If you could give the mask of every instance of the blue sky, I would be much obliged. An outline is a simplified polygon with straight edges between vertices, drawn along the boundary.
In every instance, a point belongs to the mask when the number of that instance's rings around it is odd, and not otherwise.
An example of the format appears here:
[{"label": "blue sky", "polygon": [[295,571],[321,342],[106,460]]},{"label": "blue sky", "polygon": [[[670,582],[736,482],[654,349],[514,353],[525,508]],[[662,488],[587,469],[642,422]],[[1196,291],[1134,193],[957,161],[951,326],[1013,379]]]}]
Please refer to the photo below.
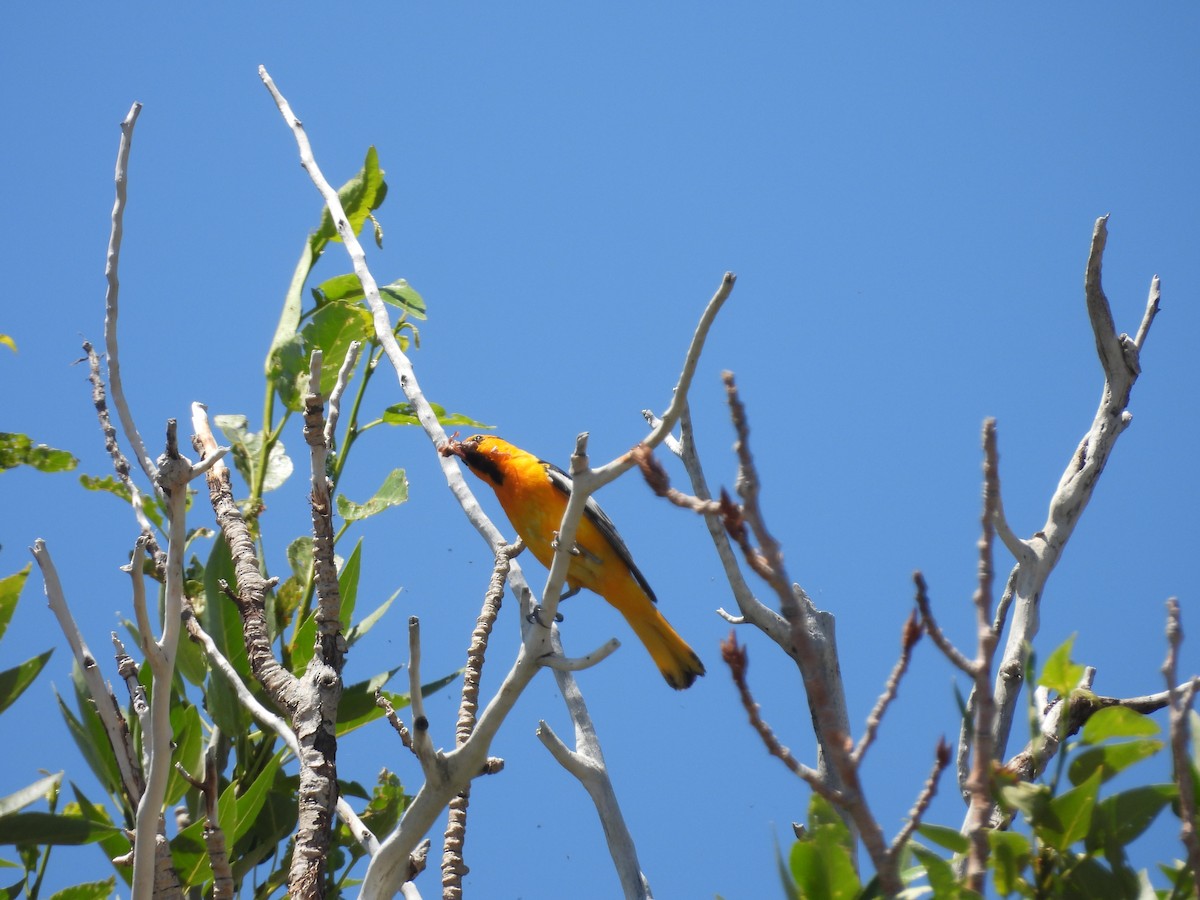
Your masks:
[{"label": "blue sky", "polygon": [[[691,399],[710,482],[730,485],[734,471],[718,373],[734,370],[749,408],[770,527],[785,546],[790,574],[836,616],[852,718],[863,720],[893,663],[916,569],[924,571],[943,625],[958,641],[970,641],[982,419],[997,416],[1004,501],[1014,529],[1026,537],[1041,527],[1051,492],[1094,412],[1103,382],[1083,302],[1082,275],[1094,218],[1111,213],[1104,281],[1119,331],[1136,330],[1152,275],[1162,276],[1164,308],[1148,339],[1128,429],[1044,597],[1040,653],[1076,633],[1076,659],[1099,668],[1098,692],[1132,696],[1160,690],[1164,599],[1181,597],[1185,628],[1200,634],[1195,578],[1200,241],[1196,222],[1200,12],[1190,6],[1093,5],[1004,11],[963,4],[732,7],[706,3],[477,7],[395,5],[179,8],[13,7],[6,11],[3,91],[7,297],[0,326],[20,352],[0,351],[0,427],[77,453],[84,473],[109,471],[78,358],[81,338],[101,339],[104,259],[119,122],[135,99],[145,104],[135,137],[122,269],[124,371],[135,413],[152,448],[168,416],[186,420],[192,400],[259,419],[262,364],[289,277],[320,204],[255,68],[264,63],[306,124],[322,169],[340,184],[375,144],[389,179],[384,248],[369,255],[377,279],[408,278],[430,306],[414,365],[430,399],[498,426],[498,433],[563,465],[580,430],[601,462],[642,437],[640,409],[666,407],[693,324],[727,268],[740,277],[700,364]],[[712,610],[731,602],[700,522],[657,501],[631,477],[601,495],[671,620],[708,663],[709,677],[683,695],[667,690],[622,620],[595,597],[568,602],[563,640],[580,653],[616,634],[624,648],[581,680],[649,881],[660,897],[774,896],[773,846],[803,814],[808,792],[764,753],[749,730],[715,648],[729,628]],[[362,500],[395,465],[408,469],[412,501],[366,527],[364,603],[404,588],[390,617],[350,658],[350,678],[365,677],[405,661],[404,618],[422,616],[427,674],[459,667],[491,559],[446,492],[431,448],[416,431],[377,430],[362,441],[345,493]],[[533,738],[539,717],[568,732],[549,676],[522,699],[494,748],[509,767],[476,787],[467,852],[472,893],[492,897],[612,896],[617,885],[586,797]],[[122,564],[136,534],[133,520],[113,499],[80,492],[73,476],[11,471],[0,478],[0,573],[19,570],[35,537],[47,539],[93,649],[131,608]],[[955,673],[924,643],[865,772],[872,802],[888,833],[897,829],[927,771],[939,734],[956,734]],[[39,766],[88,780],[53,705],[50,682],[67,687],[69,654],[32,580],[0,653],[5,666],[57,645],[48,673],[2,721],[39,739],[13,743],[0,794],[33,780]],[[796,670],[761,636],[743,631],[764,716],[802,759],[814,758]],[[342,773],[365,782],[386,765],[415,787],[415,765],[382,725],[342,747]],[[300,483],[270,497],[276,571],[306,516]],[[93,846],[55,854],[59,883],[109,874]],[[511,609],[499,623],[491,683],[516,651]],[[452,742],[453,693],[431,704],[435,740]],[[930,820],[957,825],[963,811],[948,780]],[[378,409],[399,399],[393,379],[378,378],[367,401]],[[1184,647],[1184,670],[1200,669],[1195,642]],[[335,257],[318,274],[349,270]]]}]

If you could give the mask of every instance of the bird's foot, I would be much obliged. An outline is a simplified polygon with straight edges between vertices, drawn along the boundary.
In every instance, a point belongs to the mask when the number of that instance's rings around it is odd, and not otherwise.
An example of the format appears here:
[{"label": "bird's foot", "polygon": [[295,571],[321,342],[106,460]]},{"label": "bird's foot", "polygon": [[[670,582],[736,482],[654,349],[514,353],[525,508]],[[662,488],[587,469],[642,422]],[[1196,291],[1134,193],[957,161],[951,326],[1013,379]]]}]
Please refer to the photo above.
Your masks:
[{"label": "bird's foot", "polygon": [[[537,624],[544,628],[549,627],[542,620],[541,615],[543,608],[539,603],[527,617],[528,622]],[[554,619],[555,623],[560,623],[565,620],[561,613],[556,612]]]},{"label": "bird's foot", "polygon": [[[559,549],[559,532],[554,530],[552,539],[550,543],[552,548],[556,551]],[[571,555],[578,556],[582,553],[581,549],[577,546],[572,547],[570,551]]]}]

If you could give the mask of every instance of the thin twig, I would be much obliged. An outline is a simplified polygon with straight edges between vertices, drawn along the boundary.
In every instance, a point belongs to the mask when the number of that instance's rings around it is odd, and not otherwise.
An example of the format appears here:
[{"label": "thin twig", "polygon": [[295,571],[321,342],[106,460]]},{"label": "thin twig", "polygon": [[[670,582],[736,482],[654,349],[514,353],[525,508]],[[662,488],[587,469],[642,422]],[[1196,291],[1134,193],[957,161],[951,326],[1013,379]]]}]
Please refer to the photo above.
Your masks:
[{"label": "thin twig", "polygon": [[340,413],[340,405],[341,399],[347,387],[362,345],[361,341],[352,341],[349,346],[344,360],[338,374],[337,380],[327,402],[328,415],[324,431],[324,444],[332,450],[334,444],[334,437]]},{"label": "thin twig", "polygon": [[410,700],[413,718],[414,749],[428,776],[435,755],[435,751],[429,731],[429,721],[425,713],[423,695],[421,689],[421,662],[420,623],[418,617],[413,616],[409,618],[408,638],[409,650],[409,678]]},{"label": "thin twig", "polygon": [[32,552],[43,575],[44,589],[48,602],[80,668],[89,694],[103,725],[118,766],[122,788],[131,807],[136,807],[144,789],[141,770],[137,760],[128,726],[110,689],[104,680],[98,665],[68,607],[60,579],[45,541],[39,538],[34,544]]},{"label": "thin twig", "polygon": [[917,571],[912,575],[916,591],[915,600],[921,615],[923,628],[930,638],[951,664],[969,676],[974,677],[975,664],[953,645],[944,634],[933,615],[926,583],[921,572]]},{"label": "thin twig", "polygon": [[972,769],[965,784],[971,795],[965,832],[971,843],[967,863],[967,879],[972,890],[982,893],[990,847],[987,834],[992,805],[991,774],[995,751],[993,725],[996,709],[992,694],[991,670],[999,635],[992,629],[993,575],[993,548],[997,505],[1000,495],[995,420],[989,418],[984,424],[984,483],[980,538],[978,542],[978,577],[974,600],[977,616],[977,656],[973,667],[976,701]]},{"label": "thin twig", "polygon": [[148,540],[147,547],[161,576],[166,563],[164,554],[159,548],[155,538],[152,524],[145,514],[142,494],[132,479],[129,463],[119,446],[115,429],[109,415],[104,384],[100,369],[100,359],[90,342],[84,341],[82,346],[89,362],[89,380],[92,386],[92,398],[104,439],[106,449],[111,457],[118,479],[130,493],[130,502],[142,533]]},{"label": "thin twig", "polygon": [[572,672],[585,670],[598,664],[620,648],[620,641],[615,638],[611,638],[592,652],[580,657],[567,657],[556,655],[548,655],[540,659],[540,665],[559,671]]},{"label": "thin twig", "polygon": [[137,429],[125,397],[121,375],[117,327],[119,308],[119,262],[123,233],[123,218],[127,196],[127,181],[129,158],[135,124],[142,107],[141,103],[135,101],[121,125],[122,133],[115,170],[115,197],[105,271],[107,283],[104,334],[112,399],[135,458],[150,481],[155,482],[157,468],[148,453]]},{"label": "thin twig", "polygon": [[1188,752],[1189,716],[1196,693],[1196,682],[1192,681],[1182,690],[1177,689],[1177,660],[1183,637],[1180,606],[1176,597],[1167,600],[1167,654],[1162,670],[1167,683],[1170,697],[1169,729],[1175,779],[1178,787],[1180,837],[1185,849],[1195,891],[1200,894],[1200,839],[1196,826],[1197,808],[1195,799],[1190,756]]},{"label": "thin twig", "polygon": [[951,759],[950,748],[943,737],[940,736],[935,753],[935,761],[931,771],[904,825],[897,834],[889,848],[890,855],[894,858],[904,849],[912,835],[919,826],[935,795],[940,778]]},{"label": "thin twig", "polygon": [[[456,745],[461,745],[468,740],[476,722],[480,686],[489,638],[501,606],[512,558],[522,549],[519,544],[502,548],[497,552],[491,577],[468,649],[456,733]],[[469,870],[463,858],[471,786],[469,782],[450,802],[441,864],[443,893],[443,900],[459,900],[462,896],[462,878]]]},{"label": "thin twig", "polygon": [[875,739],[879,727],[888,707],[897,695],[900,682],[910,663],[913,650],[920,638],[922,631],[915,610],[906,621],[902,635],[902,650],[899,658],[888,678],[884,691],[878,699],[867,719],[864,732],[851,755],[852,760],[856,766],[860,765],[865,754]]},{"label": "thin twig", "polygon": [[403,745],[415,754],[415,750],[411,735],[407,727],[399,717],[393,705],[383,692],[377,689],[375,693],[375,704],[383,710],[386,718],[398,735]]}]

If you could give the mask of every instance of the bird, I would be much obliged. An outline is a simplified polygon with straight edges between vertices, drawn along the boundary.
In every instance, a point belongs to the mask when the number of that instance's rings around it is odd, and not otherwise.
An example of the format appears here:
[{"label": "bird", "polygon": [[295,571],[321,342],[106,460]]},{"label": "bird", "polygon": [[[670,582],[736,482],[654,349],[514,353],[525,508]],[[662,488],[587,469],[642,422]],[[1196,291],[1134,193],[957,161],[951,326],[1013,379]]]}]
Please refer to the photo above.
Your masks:
[{"label": "bird", "polygon": [[[568,597],[584,587],[601,596],[622,614],[651,656],[667,683],[678,691],[690,687],[706,670],[699,657],[658,611],[656,597],[613,524],[593,498],[589,497],[576,534],[576,547],[570,559],[567,576]],[[571,477],[561,469],[494,435],[476,434],[462,441],[451,440],[441,448],[442,455],[459,457],[470,471],[491,487],[514,529],[538,561],[548,569],[553,563],[557,535],[572,487]]]}]

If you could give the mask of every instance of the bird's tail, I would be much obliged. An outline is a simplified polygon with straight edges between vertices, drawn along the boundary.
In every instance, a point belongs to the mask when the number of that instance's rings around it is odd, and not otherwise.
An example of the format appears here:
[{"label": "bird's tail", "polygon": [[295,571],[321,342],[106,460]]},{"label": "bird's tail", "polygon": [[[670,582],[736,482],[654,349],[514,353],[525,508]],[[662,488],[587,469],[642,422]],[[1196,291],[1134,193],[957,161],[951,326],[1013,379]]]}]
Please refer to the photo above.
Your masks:
[{"label": "bird's tail", "polygon": [[673,688],[680,690],[690,687],[697,677],[705,674],[705,667],[691,647],[680,637],[655,606],[648,604],[648,609],[627,617],[629,623],[646,648],[668,684]]}]

